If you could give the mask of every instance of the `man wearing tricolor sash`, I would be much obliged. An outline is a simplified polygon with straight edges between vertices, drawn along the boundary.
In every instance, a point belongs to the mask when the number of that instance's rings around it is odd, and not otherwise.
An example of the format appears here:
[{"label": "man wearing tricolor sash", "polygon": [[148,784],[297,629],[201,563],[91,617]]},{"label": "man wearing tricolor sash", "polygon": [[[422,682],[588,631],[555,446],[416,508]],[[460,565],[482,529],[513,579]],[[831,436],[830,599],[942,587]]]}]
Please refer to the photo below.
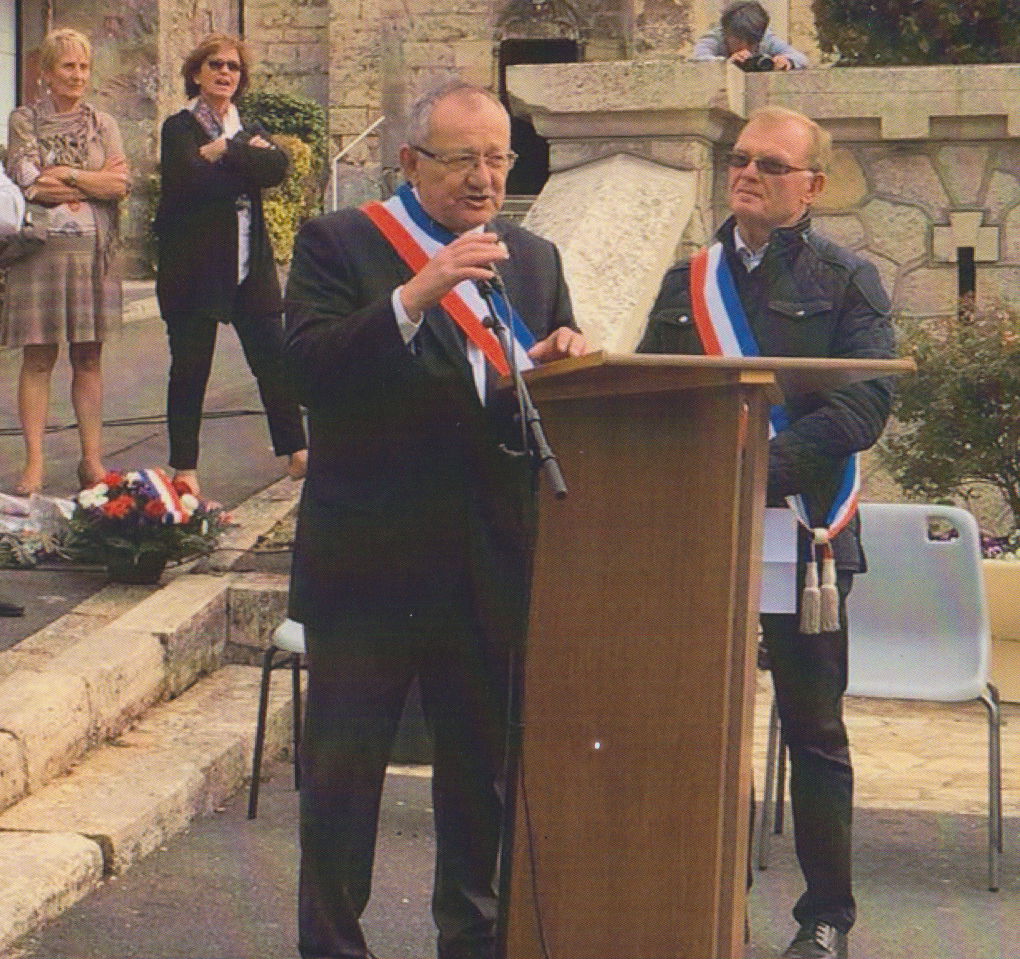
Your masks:
[{"label": "man wearing tricolor sash", "polygon": [[[874,380],[815,394],[789,397],[772,415],[767,494],[769,506],[789,506],[800,523],[798,613],[762,615],[763,642],[770,664],[784,735],[789,747],[796,850],[807,888],[793,910],[800,929],[782,956],[788,959],[827,959],[847,956],[847,935],[856,917],[851,878],[852,766],[841,704],[847,681],[847,628],[845,602],[855,572],[864,571],[857,514],[858,454],[878,441],[890,411],[892,392],[889,380]],[[730,215],[711,245],[666,273],[639,351],[660,353],[865,358],[891,358],[895,351],[888,301],[874,266],[812,231],[808,212],[824,186],[832,138],[812,120],[788,110],[770,107],[751,116],[728,157]]]},{"label": "man wearing tricolor sash", "polygon": [[[534,517],[534,481],[513,399],[493,388],[508,369],[580,354],[588,348],[576,329],[558,253],[552,244],[496,217],[504,199],[506,176],[512,164],[508,115],[498,100],[485,90],[455,83],[422,98],[412,107],[401,158],[407,181],[390,200],[317,218],[304,226],[296,242],[286,295],[287,357],[302,402],[309,410],[310,461],[298,519],[289,614],[306,627],[310,685],[302,756],[299,948],[304,959],[365,959],[370,954],[359,921],[369,895],[380,796],[387,760],[410,683],[417,678],[434,745],[433,798],[438,843],[433,912],[438,931],[438,959],[490,959],[496,912],[494,887],[500,827],[508,651],[522,636],[527,616],[527,578]],[[509,360],[486,324],[490,308],[477,283],[495,278],[503,279],[490,294],[493,309],[513,334]]]}]

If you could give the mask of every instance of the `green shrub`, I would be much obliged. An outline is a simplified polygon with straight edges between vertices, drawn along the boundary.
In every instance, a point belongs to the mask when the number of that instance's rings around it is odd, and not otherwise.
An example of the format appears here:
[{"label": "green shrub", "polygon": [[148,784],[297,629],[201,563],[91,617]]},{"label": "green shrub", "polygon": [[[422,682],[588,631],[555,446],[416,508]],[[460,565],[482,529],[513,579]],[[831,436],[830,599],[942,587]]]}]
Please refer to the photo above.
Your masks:
[{"label": "green shrub", "polygon": [[977,488],[993,488],[1001,494],[1012,513],[1014,528],[1020,527],[1020,316],[1008,309],[975,310],[965,307],[958,317],[900,323],[901,349],[917,361],[918,374],[899,380],[894,425],[880,447],[882,461],[906,492],[929,499],[970,494]]},{"label": "green shrub", "polygon": [[295,94],[263,89],[248,91],[237,105],[242,116],[260,122],[270,133],[296,137],[310,147],[317,166],[316,174],[321,174],[327,163],[327,123],[325,110],[318,102]]},{"label": "green shrub", "polygon": [[278,186],[266,191],[263,203],[263,211],[277,262],[284,264],[290,261],[295,237],[300,226],[304,221],[320,211],[318,180],[315,174],[315,165],[311,147],[295,136],[274,134],[273,139],[290,156],[290,165],[286,179]]},{"label": "green shrub", "polygon": [[1020,62],[1020,0],[812,0],[820,49],[838,55],[838,65],[968,64],[973,63]]},{"label": "green shrub", "polygon": [[264,194],[264,213],[277,262],[284,264],[290,261],[294,240],[298,229],[305,220],[321,211],[321,190],[327,166],[327,128],[325,111],[316,101],[294,94],[265,89],[249,91],[237,105],[243,117],[260,122],[291,158],[286,181]]}]

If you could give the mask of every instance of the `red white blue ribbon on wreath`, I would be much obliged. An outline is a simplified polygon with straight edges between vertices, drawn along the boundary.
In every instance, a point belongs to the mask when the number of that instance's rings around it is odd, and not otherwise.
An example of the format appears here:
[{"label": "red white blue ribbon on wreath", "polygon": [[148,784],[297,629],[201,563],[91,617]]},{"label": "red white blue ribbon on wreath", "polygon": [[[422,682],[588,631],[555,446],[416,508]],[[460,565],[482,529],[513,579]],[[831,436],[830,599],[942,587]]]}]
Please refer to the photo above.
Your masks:
[{"label": "red white blue ribbon on wreath", "polygon": [[[372,221],[411,270],[418,273],[440,249],[456,239],[456,235],[432,219],[422,207],[410,184],[404,182],[393,196],[384,202],[373,201],[363,206],[362,210]],[[473,281],[462,281],[441,299],[441,306],[501,376],[508,376],[509,368],[494,332],[483,325],[490,311]],[[535,343],[535,337],[497,289],[492,296],[497,315],[512,332],[517,369],[530,370],[535,365],[526,353]]]},{"label": "red white blue ribbon on wreath", "polygon": [[[694,320],[705,354],[735,358],[760,356],[760,350],[738,294],[722,243],[718,241],[694,254],[690,264],[690,288]],[[834,614],[835,568],[830,542],[846,525],[857,511],[860,485],[860,468],[858,455],[850,454],[844,467],[836,494],[821,526],[813,526],[805,498],[800,494],[787,497],[787,502],[801,524],[812,533],[812,559],[818,547],[822,562],[822,608],[816,612],[814,602],[818,588],[816,563],[808,563],[804,598],[802,604],[802,632],[828,631],[838,627],[838,599]],[[790,426],[789,415],[784,405],[773,405],[770,411],[770,439]]]},{"label": "red white blue ribbon on wreath", "polygon": [[181,497],[174,488],[169,478],[161,469],[155,468],[137,470],[139,488],[144,490],[154,498],[159,500],[165,511],[164,522],[168,525],[185,523],[191,517],[191,512],[185,508],[181,501]]}]

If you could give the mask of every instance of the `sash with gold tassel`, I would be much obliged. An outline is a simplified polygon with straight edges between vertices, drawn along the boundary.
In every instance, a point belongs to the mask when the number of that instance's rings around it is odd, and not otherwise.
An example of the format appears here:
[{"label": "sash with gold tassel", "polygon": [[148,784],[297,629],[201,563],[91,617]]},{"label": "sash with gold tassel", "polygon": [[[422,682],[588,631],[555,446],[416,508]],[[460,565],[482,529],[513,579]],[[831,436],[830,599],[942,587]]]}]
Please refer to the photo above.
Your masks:
[{"label": "sash with gold tassel", "polygon": [[[838,489],[821,526],[812,525],[805,497],[801,493],[786,498],[800,524],[811,533],[810,555],[805,572],[805,583],[801,599],[801,633],[808,634],[836,631],[839,627],[839,597],[836,585],[836,567],[831,542],[857,512],[860,483],[859,457],[851,453],[843,469]],[[760,352],[730,272],[722,243],[718,241],[693,255],[690,266],[691,299],[695,323],[705,354],[735,358],[760,356]],[[786,406],[776,405],[770,409],[770,438],[789,427],[790,421]]]}]

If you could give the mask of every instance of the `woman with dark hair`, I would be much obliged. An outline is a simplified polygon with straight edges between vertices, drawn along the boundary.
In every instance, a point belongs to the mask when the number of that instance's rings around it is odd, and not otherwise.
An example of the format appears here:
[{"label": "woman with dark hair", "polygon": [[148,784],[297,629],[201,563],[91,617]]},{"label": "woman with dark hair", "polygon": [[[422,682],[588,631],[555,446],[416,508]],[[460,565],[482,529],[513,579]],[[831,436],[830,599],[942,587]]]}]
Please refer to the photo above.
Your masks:
[{"label": "woman with dark hair", "polygon": [[234,104],[249,84],[249,55],[241,39],[225,34],[211,34],[186,57],[182,69],[189,105],[166,120],[161,133],[161,194],[155,222],[158,245],[157,297],[168,334],[171,358],[167,403],[171,466],[178,480],[198,495],[198,441],[204,397],[212,362],[218,322],[233,323],[259,388],[275,454],[288,457],[288,474],[294,479],[304,476],[307,458],[305,433],[300,409],[286,382],[282,362],[282,300],[274,256],[262,212],[262,190],[283,181],[289,160],[257,123],[243,123]]},{"label": "woman with dark hair", "polygon": [[85,102],[91,70],[91,47],[87,37],[74,29],[60,28],[49,32],[40,46],[39,61],[46,92],[36,103],[14,109],[9,120],[8,171],[28,200],[47,208],[47,239],[40,249],[9,265],[0,328],[0,347],[22,347],[23,357],[18,386],[18,404],[25,445],[25,462],[16,493],[27,496],[41,491],[44,480],[43,439],[48,411],[51,379],[61,344],[67,344],[72,372],[71,393],[82,447],[77,477],[81,488],[99,482],[105,473],[102,461],[102,387],[101,354],[104,339],[121,325],[122,287],[117,255],[117,206],[128,190],[129,174],[119,130],[112,117]]}]

